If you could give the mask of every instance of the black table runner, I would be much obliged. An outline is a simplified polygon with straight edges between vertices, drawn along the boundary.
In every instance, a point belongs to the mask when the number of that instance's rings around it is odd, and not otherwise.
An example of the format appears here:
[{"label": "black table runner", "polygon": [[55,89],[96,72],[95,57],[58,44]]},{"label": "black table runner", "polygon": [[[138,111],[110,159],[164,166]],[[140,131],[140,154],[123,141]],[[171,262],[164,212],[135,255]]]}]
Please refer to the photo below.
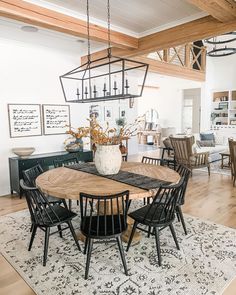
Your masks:
[{"label": "black table runner", "polygon": [[99,174],[94,164],[86,163],[84,164],[79,164],[67,165],[64,167],[71,169],[84,172],[87,173],[92,174],[109,179],[123,183],[137,187],[141,189],[147,190],[159,188],[162,185],[168,185],[172,183],[165,181],[150,177],[130,172],[120,170],[117,174],[113,175],[103,175]]}]

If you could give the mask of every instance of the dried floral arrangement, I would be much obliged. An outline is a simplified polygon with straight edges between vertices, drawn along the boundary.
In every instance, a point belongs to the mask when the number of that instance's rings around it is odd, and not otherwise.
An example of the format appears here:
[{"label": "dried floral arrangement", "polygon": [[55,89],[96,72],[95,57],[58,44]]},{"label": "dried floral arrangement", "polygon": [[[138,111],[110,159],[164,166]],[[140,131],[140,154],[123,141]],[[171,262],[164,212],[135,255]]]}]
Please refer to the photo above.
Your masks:
[{"label": "dried floral arrangement", "polygon": [[110,128],[109,124],[107,121],[104,129],[95,119],[96,118],[88,119],[90,125],[89,127],[85,127],[73,128],[69,126],[68,125],[69,129],[66,133],[72,136],[66,140],[66,142],[70,140],[70,142],[72,138],[79,139],[87,137],[90,137],[93,144],[107,145],[118,144],[125,138],[134,136],[137,134],[139,122],[141,121],[139,117],[134,121],[134,122],[121,127],[119,130],[115,128]]}]

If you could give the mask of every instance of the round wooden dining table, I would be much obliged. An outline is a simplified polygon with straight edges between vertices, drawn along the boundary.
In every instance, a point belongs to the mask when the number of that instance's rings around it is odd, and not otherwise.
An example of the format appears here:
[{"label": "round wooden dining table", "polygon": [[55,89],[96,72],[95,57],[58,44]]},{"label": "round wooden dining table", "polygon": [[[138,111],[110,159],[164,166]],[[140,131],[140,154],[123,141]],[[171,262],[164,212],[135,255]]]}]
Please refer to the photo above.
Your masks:
[{"label": "round wooden dining table", "polygon": [[[130,199],[138,199],[152,196],[152,191],[148,191],[143,189],[103,177],[64,167],[59,167],[45,172],[37,177],[36,184],[44,193],[60,198],[75,200],[79,200],[80,194],[81,192],[89,194],[100,195],[106,195],[118,193],[126,190],[130,190]],[[136,162],[122,162],[121,170],[131,172],[142,175],[173,183],[178,183],[180,176],[176,171],[166,167]]]},{"label": "round wooden dining table", "polygon": [[[36,182],[37,187],[46,194],[60,198],[74,200],[79,200],[81,192],[89,194],[102,196],[112,194],[119,193],[126,190],[130,191],[129,198],[132,200],[150,197],[154,194],[153,190],[148,191],[134,186],[123,183],[100,176],[64,167],[60,167],[58,168],[52,169],[45,172],[37,177]],[[130,172],[154,178],[174,184],[180,180],[180,175],[175,171],[166,167],[136,162],[122,162],[121,170]],[[127,241],[130,235],[131,225],[133,222],[130,218],[128,221],[129,227],[122,240]],[[136,234],[133,240],[135,242],[140,240],[140,235]]]}]

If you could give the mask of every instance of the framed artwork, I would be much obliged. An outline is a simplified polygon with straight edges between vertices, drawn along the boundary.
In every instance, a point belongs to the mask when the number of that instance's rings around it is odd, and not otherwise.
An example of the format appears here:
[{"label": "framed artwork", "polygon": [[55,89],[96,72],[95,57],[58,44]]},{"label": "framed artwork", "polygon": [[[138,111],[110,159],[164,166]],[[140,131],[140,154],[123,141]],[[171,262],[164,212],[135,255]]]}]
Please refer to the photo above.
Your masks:
[{"label": "framed artwork", "polygon": [[42,135],[41,116],[41,109],[39,104],[8,104],[9,129],[11,138],[20,137],[34,136],[38,136]]},{"label": "framed artwork", "polygon": [[111,106],[105,106],[104,109],[104,119],[105,121],[109,121],[113,120],[113,110]]},{"label": "framed artwork", "polygon": [[134,98],[130,98],[129,101],[129,108],[133,108],[134,106]]},{"label": "framed artwork", "polygon": [[89,113],[89,117],[91,118],[95,118],[97,121],[101,121],[102,119],[102,109],[100,105],[90,105]]},{"label": "framed artwork", "polygon": [[68,105],[53,105],[45,104],[44,103],[43,108],[44,135],[48,135],[63,134],[68,130],[68,125],[70,125],[70,106]]},{"label": "framed artwork", "polygon": [[127,109],[126,111],[127,108],[126,105],[120,105],[119,110],[119,117],[122,118],[126,118],[127,113]]}]

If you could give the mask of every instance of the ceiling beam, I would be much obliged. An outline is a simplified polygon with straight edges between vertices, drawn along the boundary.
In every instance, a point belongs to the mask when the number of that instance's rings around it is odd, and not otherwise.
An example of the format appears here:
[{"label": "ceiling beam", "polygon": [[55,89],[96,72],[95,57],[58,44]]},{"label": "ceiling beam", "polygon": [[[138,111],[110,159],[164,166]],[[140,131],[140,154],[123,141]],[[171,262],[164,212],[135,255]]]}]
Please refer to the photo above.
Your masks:
[{"label": "ceiling beam", "polygon": [[[0,0],[0,16],[6,17],[12,19],[36,26],[42,27],[75,36],[85,38],[87,38],[87,25],[85,21],[45,8],[20,0]],[[138,47],[138,39],[134,37],[115,31],[111,30],[111,41],[112,45],[117,47],[129,49],[136,48]],[[103,27],[94,24],[90,24],[90,35],[92,40],[103,42],[107,42],[108,37],[107,34],[107,29]]]},{"label": "ceiling beam", "polygon": [[[196,70],[178,65],[160,61],[145,57],[146,56],[137,56],[131,59],[133,60],[149,64],[149,72],[157,73],[159,74],[171,76],[190,80],[199,81],[201,82],[205,81],[205,73],[204,71]],[[107,54],[107,50],[103,50],[92,54],[91,59],[93,61],[106,56]],[[81,64],[85,64],[87,61],[87,56],[85,56],[81,58]],[[97,65],[101,64],[101,62],[96,62]],[[101,61],[105,63],[106,60]]]},{"label": "ceiling beam", "polygon": [[[124,57],[133,57],[147,54],[153,52],[189,43],[218,35],[236,30],[236,20],[225,23],[220,22],[211,16],[207,16],[181,25],[146,36],[139,39],[139,45],[138,49],[126,50],[117,47],[112,48],[112,54],[117,56]],[[94,56],[99,56],[100,57],[106,53],[106,51],[101,51],[101,53],[96,52]],[[86,56],[85,59],[81,58],[86,61]]]},{"label": "ceiling beam", "polygon": [[221,22],[227,22],[231,21],[236,20],[236,2],[233,0],[186,0],[190,3],[194,5],[200,9],[201,10],[206,12]]}]

